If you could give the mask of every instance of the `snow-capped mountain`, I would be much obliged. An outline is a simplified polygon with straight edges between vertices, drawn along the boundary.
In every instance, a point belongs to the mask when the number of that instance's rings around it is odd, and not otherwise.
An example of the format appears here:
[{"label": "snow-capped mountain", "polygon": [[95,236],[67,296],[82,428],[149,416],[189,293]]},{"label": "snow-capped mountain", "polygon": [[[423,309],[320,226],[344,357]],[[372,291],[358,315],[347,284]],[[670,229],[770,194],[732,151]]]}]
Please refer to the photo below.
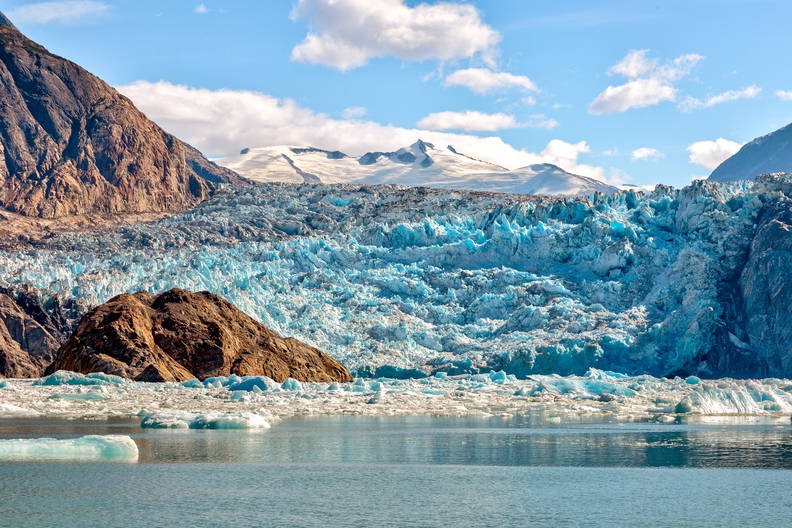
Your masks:
[{"label": "snow-capped mountain", "polygon": [[708,179],[724,182],[729,182],[743,180],[754,180],[758,175],[779,172],[792,172],[792,123],[769,134],[757,138],[746,144],[735,154],[721,163],[710,175]]},{"label": "snow-capped mountain", "polygon": [[619,189],[595,179],[572,174],[553,164],[536,164],[512,170],[464,155],[451,146],[439,148],[430,143],[419,140],[411,146],[392,152],[370,152],[356,158],[337,151],[330,151],[309,147],[277,146],[244,149],[238,155],[215,160],[220,164],[258,182],[384,184],[398,184],[450,189],[462,189],[509,193],[554,195],[563,196],[587,195],[595,192],[612,193]]}]

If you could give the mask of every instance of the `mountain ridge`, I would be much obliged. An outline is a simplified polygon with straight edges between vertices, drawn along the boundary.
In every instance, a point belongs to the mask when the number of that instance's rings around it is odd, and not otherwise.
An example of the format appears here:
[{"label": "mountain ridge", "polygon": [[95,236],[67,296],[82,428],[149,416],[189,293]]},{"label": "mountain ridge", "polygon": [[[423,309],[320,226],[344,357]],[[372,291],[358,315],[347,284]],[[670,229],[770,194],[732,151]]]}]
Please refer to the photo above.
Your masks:
[{"label": "mountain ridge", "polygon": [[754,180],[758,175],[782,172],[792,172],[792,123],[768,134],[758,137],[742,146],[738,152],[722,162],[710,175],[709,179],[722,182],[730,182],[744,180]]},{"label": "mountain ridge", "polygon": [[443,149],[418,139],[414,144],[391,152],[377,151],[368,152],[358,157],[349,156],[343,152],[312,147],[283,145],[242,149],[238,155],[215,160],[221,164],[257,182],[376,184],[398,184],[445,189],[461,189],[519,194],[541,194],[563,196],[587,195],[594,192],[613,193],[617,188],[599,180],[570,173],[553,164],[541,163],[509,170],[502,166],[465,155],[450,145]]},{"label": "mountain ridge", "polygon": [[193,207],[214,193],[221,184],[240,184],[244,180],[231,171],[216,165],[148,119],[131,101],[97,77],[76,64],[54,54],[25,36],[0,11],[0,210],[24,217],[47,219],[94,216],[92,223],[105,224],[112,221],[111,216],[171,213]]}]

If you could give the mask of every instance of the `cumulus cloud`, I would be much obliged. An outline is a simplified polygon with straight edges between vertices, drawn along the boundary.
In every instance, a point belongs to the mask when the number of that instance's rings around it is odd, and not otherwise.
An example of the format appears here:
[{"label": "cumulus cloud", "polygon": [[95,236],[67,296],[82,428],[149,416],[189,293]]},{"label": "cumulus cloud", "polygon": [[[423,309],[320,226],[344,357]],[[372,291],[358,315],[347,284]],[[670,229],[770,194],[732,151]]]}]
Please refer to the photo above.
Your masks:
[{"label": "cumulus cloud", "polygon": [[706,168],[710,170],[713,170],[724,161],[739,151],[742,145],[740,143],[722,138],[719,138],[713,141],[709,140],[696,142],[687,147],[689,154],[689,162]]},{"label": "cumulus cloud", "polygon": [[784,101],[792,101],[792,90],[777,90],[775,93],[776,97]]},{"label": "cumulus cloud", "polygon": [[360,106],[351,107],[345,108],[342,112],[342,117],[345,119],[358,119],[366,115],[367,111],[367,108]]},{"label": "cumulus cloud", "polygon": [[587,142],[570,143],[557,139],[551,140],[541,152],[532,152],[515,148],[496,136],[482,137],[473,135],[404,128],[367,121],[335,119],[299,105],[293,101],[251,91],[209,90],[171,84],[163,81],[157,82],[139,82],[117,88],[151,118],[170,132],[207,153],[214,155],[231,155],[246,147],[287,144],[309,146],[343,151],[351,155],[361,155],[369,151],[394,150],[413,143],[419,138],[442,146],[451,145],[466,154],[511,168],[538,163],[553,163],[571,172],[597,178],[603,175],[602,168],[579,163],[579,155],[590,152]]},{"label": "cumulus cloud", "polygon": [[64,1],[40,2],[24,5],[11,10],[9,14],[12,20],[23,22],[46,24],[53,22],[74,22],[99,16],[105,14],[110,10],[110,6],[103,2],[88,0],[72,0]]},{"label": "cumulus cloud", "polygon": [[363,66],[373,57],[391,56],[407,61],[420,61],[434,59],[443,61],[480,56],[491,64],[501,35],[482,21],[479,10],[472,5],[443,2],[432,4],[423,3],[410,8],[403,0],[299,0],[291,15],[293,19],[303,19],[309,22],[311,29],[303,41],[292,49],[291,60],[327,65],[343,71]]},{"label": "cumulus cloud", "polygon": [[484,94],[514,88],[530,91],[538,91],[537,87],[531,79],[525,76],[517,75],[505,72],[497,72],[484,68],[466,68],[468,69],[457,70],[446,77],[445,81],[445,85],[450,86],[464,86],[479,94]]},{"label": "cumulus cloud", "polygon": [[417,127],[429,130],[456,130],[492,132],[505,129],[518,128],[537,128],[552,129],[558,126],[557,121],[542,114],[533,114],[520,123],[513,115],[502,113],[494,113],[490,114],[477,111],[466,110],[461,112],[449,111],[439,112],[430,114],[419,121]]},{"label": "cumulus cloud", "polygon": [[732,90],[711,96],[703,100],[692,97],[686,97],[680,104],[680,108],[685,111],[689,111],[694,109],[707,108],[720,104],[741,99],[751,99],[756,97],[761,93],[762,89],[754,84],[741,90]]},{"label": "cumulus cloud", "polygon": [[655,160],[664,157],[664,155],[656,149],[647,147],[642,147],[632,151],[631,156],[631,160]]},{"label": "cumulus cloud", "polygon": [[205,4],[201,3],[202,4],[198,4],[194,9],[194,12],[198,14],[205,14],[209,13],[209,9]]},{"label": "cumulus cloud", "polygon": [[647,57],[648,50],[636,50],[630,52],[618,63],[609,69],[609,75],[619,75],[629,79],[625,84],[607,87],[589,106],[589,113],[597,115],[623,112],[632,108],[639,108],[654,105],[664,101],[676,100],[678,91],[674,83],[690,73],[697,63],[703,59],[702,55],[690,54],[682,55],[664,63]]},{"label": "cumulus cloud", "polygon": [[486,131],[490,132],[512,128],[517,128],[521,126],[517,121],[513,115],[502,113],[494,113],[490,114],[477,111],[466,110],[461,112],[449,111],[439,112],[430,114],[420,120],[417,124],[418,127],[430,130],[454,130],[477,131]]}]

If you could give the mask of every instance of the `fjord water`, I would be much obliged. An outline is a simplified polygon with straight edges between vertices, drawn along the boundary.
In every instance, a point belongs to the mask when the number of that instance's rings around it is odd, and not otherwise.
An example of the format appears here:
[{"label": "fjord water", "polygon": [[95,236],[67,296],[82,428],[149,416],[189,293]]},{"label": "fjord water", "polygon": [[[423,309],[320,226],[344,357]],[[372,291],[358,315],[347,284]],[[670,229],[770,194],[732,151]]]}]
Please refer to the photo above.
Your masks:
[{"label": "fjord water", "polygon": [[356,417],[293,418],[276,424],[268,431],[169,431],[140,429],[135,419],[105,422],[22,419],[0,421],[0,439],[48,437],[65,438],[93,434],[131,435],[141,451],[138,464],[96,463],[0,463],[0,526],[377,526],[636,526],[786,526],[792,517],[788,491],[792,478],[792,426],[763,422],[721,425],[599,422],[556,423],[541,416],[514,418]]}]

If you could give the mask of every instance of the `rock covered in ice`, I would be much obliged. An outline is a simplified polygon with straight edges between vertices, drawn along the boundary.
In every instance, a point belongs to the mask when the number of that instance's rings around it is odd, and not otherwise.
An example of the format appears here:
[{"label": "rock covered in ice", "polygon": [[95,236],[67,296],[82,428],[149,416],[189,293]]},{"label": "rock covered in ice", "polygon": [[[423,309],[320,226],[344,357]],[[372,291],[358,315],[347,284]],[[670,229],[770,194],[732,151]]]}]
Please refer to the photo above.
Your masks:
[{"label": "rock covered in ice", "polygon": [[0,460],[7,461],[90,461],[113,462],[136,462],[139,454],[138,449],[133,439],[128,436],[112,435],[93,435],[72,439],[57,439],[49,438],[0,440]]}]

